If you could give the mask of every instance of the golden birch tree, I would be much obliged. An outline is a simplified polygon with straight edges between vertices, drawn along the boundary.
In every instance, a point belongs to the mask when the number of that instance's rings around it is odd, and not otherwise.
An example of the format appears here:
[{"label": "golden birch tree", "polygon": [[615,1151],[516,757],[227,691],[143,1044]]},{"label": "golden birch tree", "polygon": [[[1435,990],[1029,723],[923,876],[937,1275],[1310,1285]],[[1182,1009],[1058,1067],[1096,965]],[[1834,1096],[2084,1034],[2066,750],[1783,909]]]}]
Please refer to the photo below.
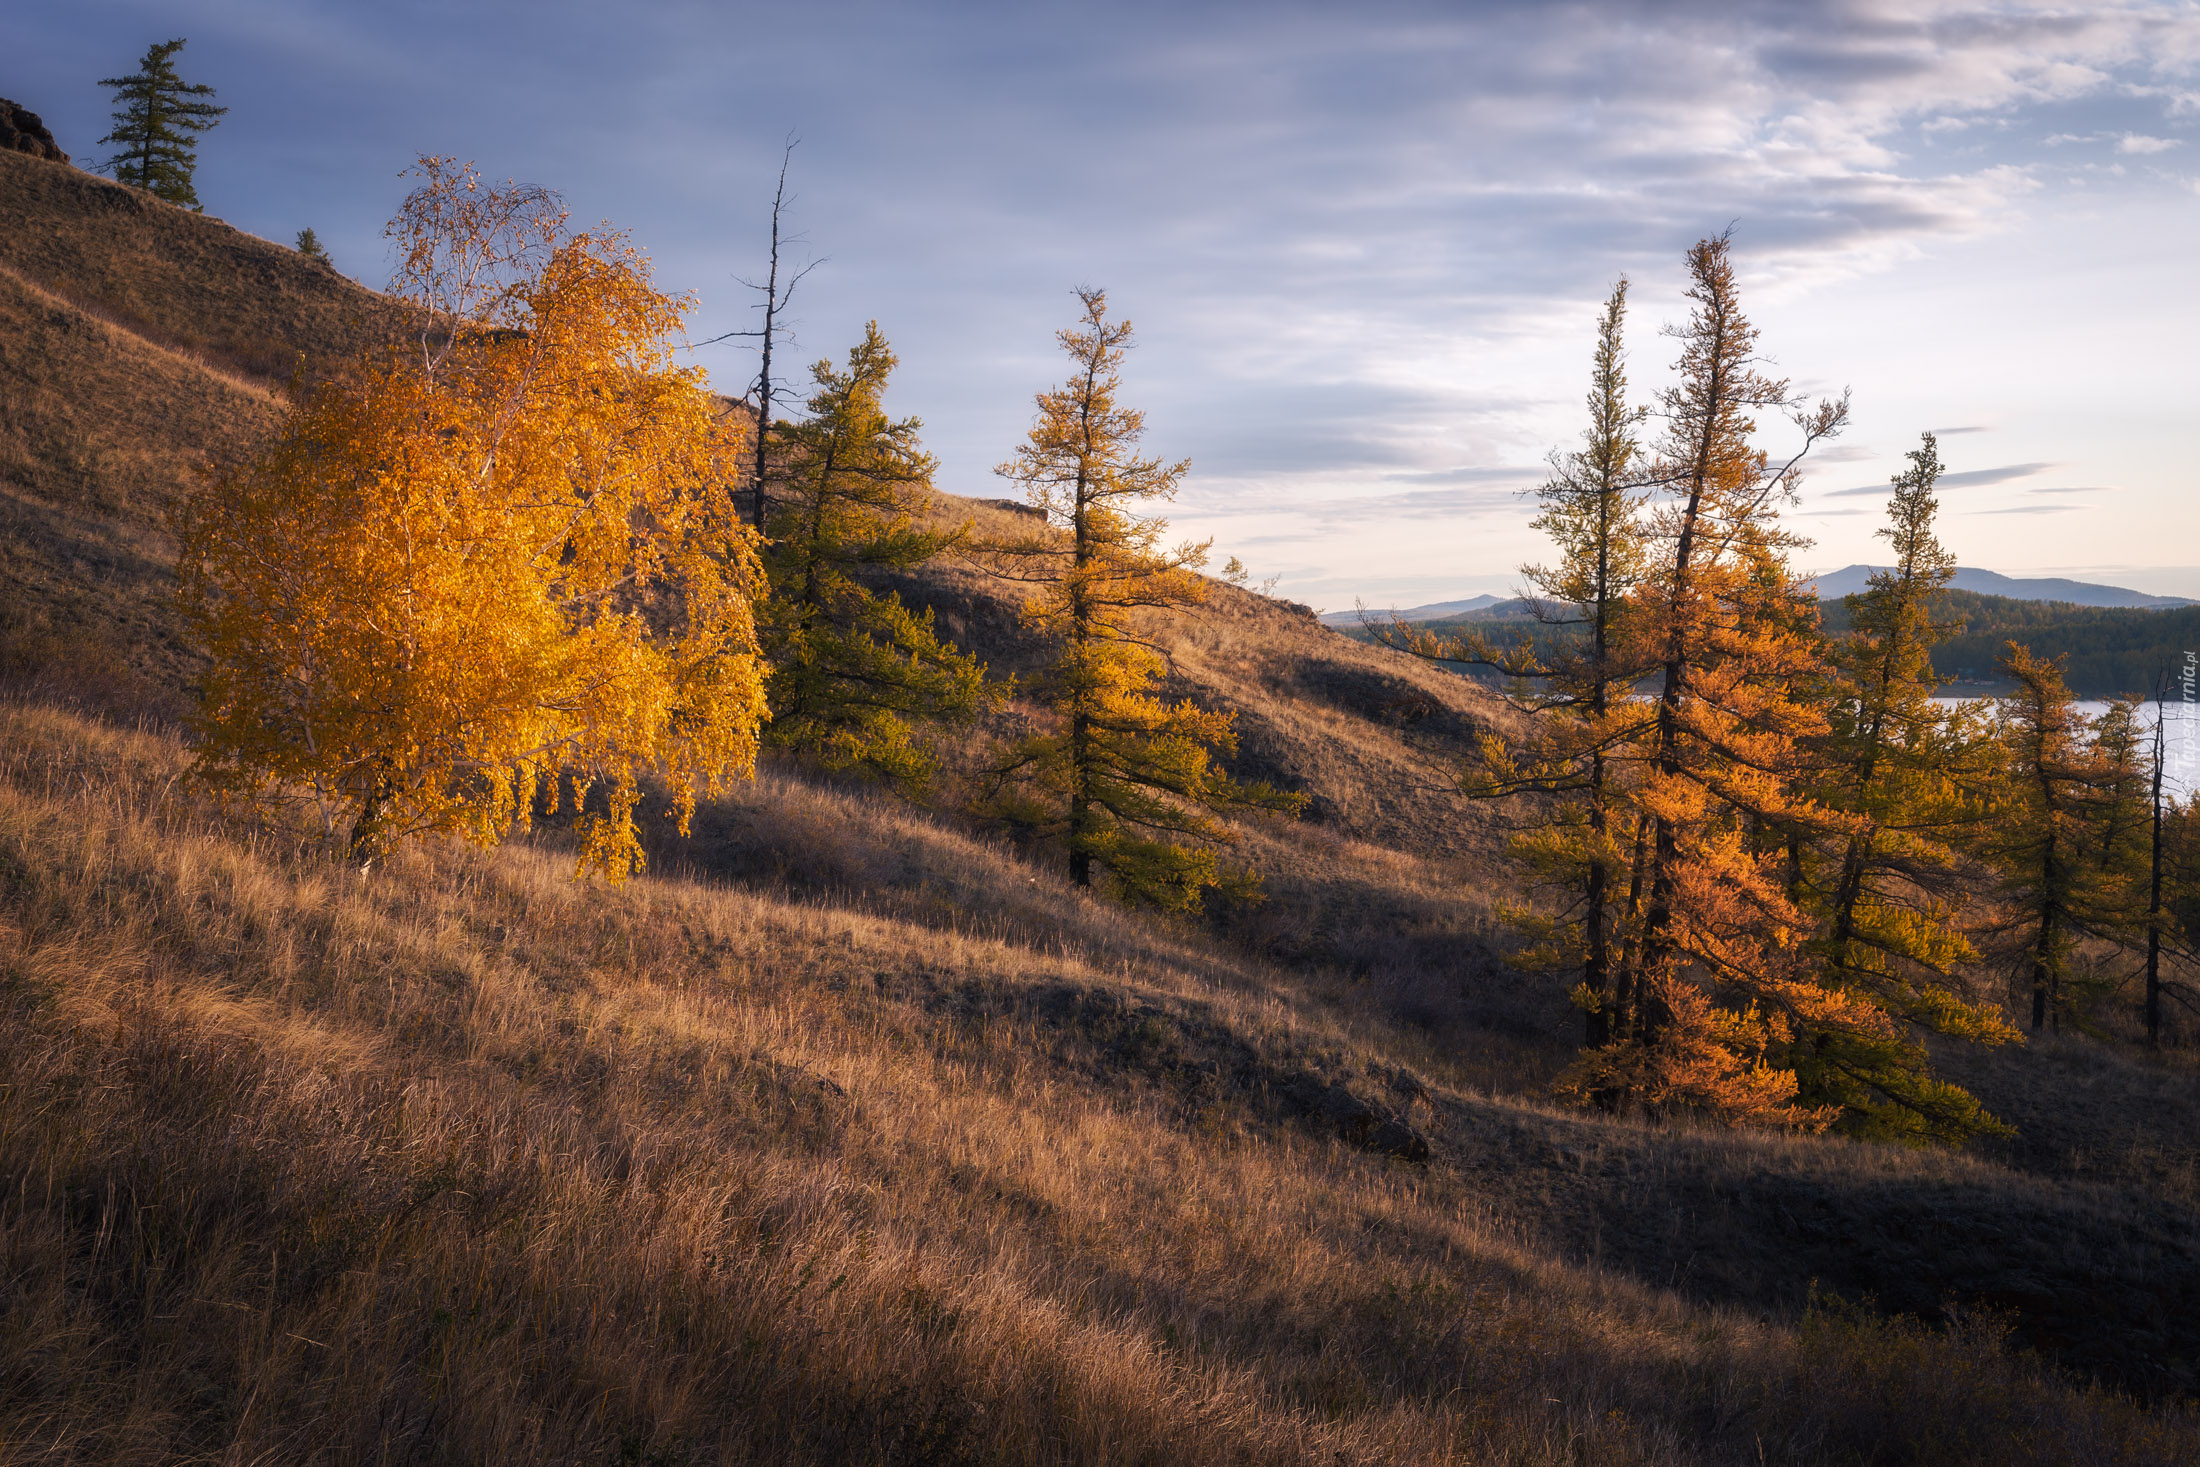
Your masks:
[{"label": "golden birch tree", "polygon": [[403,836],[442,831],[487,844],[526,824],[539,803],[580,815],[580,866],[617,879],[642,861],[634,815],[647,779],[661,785],[683,828],[698,795],[752,769],[764,696],[749,602],[761,583],[752,543],[719,490],[740,443],[714,411],[700,374],[672,359],[686,304],[655,289],[643,257],[619,234],[566,234],[554,199],[538,190],[496,189],[445,159],[422,159],[419,185],[390,229],[401,255],[395,286],[419,312],[416,344],[362,357],[325,384],[297,387],[285,424],[265,454],[188,505],[180,515],[182,609],[208,661],[195,722],[200,774],[227,790],[264,795],[303,792],[361,862]]}]

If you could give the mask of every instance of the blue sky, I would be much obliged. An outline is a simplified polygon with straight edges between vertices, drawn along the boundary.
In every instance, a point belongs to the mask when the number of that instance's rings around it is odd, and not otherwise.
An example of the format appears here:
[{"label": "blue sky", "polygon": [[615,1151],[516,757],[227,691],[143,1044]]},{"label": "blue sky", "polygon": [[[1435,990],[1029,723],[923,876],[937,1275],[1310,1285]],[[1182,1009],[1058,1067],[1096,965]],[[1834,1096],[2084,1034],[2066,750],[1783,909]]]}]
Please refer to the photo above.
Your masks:
[{"label": "blue sky", "polygon": [[[1140,333],[1126,376],[1157,453],[1194,462],[1173,520],[1317,606],[1408,604],[1503,588],[1543,549],[1526,523],[1543,456],[1578,431],[1595,306],[1617,275],[1634,279],[1634,380],[1645,399],[1664,376],[1686,245],[1731,223],[1748,306],[1780,368],[1809,390],[1854,389],[1855,427],[1816,463],[1793,517],[1810,568],[1870,559],[1885,479],[1924,428],[1944,434],[1943,536],[1965,563],[2200,595],[2200,500],[2193,465],[2200,293],[2200,5],[1969,3],[1325,5],[528,3],[0,0],[9,63],[0,90],[44,115],[72,156],[95,159],[107,107],[96,78],[125,72],[150,41],[189,37],[179,65],[233,110],[202,142],[199,190],[209,212],[275,240],[312,225],[348,274],[379,285],[388,271],[380,234],[416,153],[439,152],[564,192],[577,218],[628,228],[670,285],[695,292],[697,339],[750,324],[739,277],[760,270],[770,186],[783,139],[796,134],[791,222],[823,262],[797,297],[798,363],[843,351],[874,316],[902,355],[894,406],[921,416],[951,491],[1005,493],[990,473],[1029,424],[1031,394],[1061,374],[1051,334],[1071,318],[1073,285],[1100,284]],[[733,345],[699,352],[721,389],[740,391],[754,367]]]}]

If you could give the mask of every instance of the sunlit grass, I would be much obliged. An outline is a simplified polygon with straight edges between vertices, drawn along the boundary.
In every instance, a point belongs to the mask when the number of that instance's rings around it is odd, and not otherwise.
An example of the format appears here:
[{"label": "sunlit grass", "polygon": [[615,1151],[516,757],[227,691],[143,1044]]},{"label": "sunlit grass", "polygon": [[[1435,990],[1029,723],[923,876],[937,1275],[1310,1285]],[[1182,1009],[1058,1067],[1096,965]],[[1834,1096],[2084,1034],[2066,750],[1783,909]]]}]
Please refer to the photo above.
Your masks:
[{"label": "sunlit grass", "polygon": [[[676,878],[579,887],[559,852],[421,847],[362,880],[296,834],[232,823],[195,801],[173,742],[19,707],[5,712],[0,808],[6,999],[0,1106],[0,1458],[19,1461],[229,1460],[1343,1462],[2170,1461],[2200,1442],[2189,1419],[2061,1385],[2004,1354],[1989,1328],[1950,1337],[1821,1314],[1794,1328],[1718,1311],[1539,1250],[1451,1166],[1408,1166],[1273,1120],[1250,1091],[1185,1088],[1165,1061],[1126,1059],[1115,1031],[1061,1022],[1054,994],[1109,993],[1189,1025],[1201,1014],[1256,1057],[1364,1043],[1295,1006],[1287,983],[1165,935],[1105,942],[1080,898],[981,844],[956,849],[1057,912],[1054,940],[1036,944]],[[1797,1143],[1701,1138],[1723,1148]]]}]

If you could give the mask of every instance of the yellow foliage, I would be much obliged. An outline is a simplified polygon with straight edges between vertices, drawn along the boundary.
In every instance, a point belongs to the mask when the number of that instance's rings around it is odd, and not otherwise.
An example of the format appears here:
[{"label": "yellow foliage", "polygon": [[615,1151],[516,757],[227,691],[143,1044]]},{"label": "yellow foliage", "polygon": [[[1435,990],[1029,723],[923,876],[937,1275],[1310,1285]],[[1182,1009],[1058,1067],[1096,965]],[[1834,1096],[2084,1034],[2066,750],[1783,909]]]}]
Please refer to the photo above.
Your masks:
[{"label": "yellow foliage", "polygon": [[[699,792],[752,769],[764,701],[750,603],[759,576],[751,533],[738,526],[723,490],[740,440],[715,411],[698,370],[672,364],[685,304],[654,289],[646,261],[616,233],[547,238],[541,210],[522,221],[544,244],[530,255],[508,209],[454,207],[483,192],[472,173],[424,159],[427,180],[392,229],[409,245],[400,277],[423,309],[421,348],[367,355],[321,386],[298,388],[281,434],[257,460],[184,507],[180,516],[182,609],[209,661],[196,722],[199,773],[221,788],[257,795],[304,790],[329,824],[348,816],[352,854],[363,859],[394,839],[435,830],[490,844],[529,819],[538,799],[582,812],[580,867],[618,878],[642,861],[633,819],[643,777],[664,781],[683,829]],[[496,290],[447,288],[490,275],[483,258],[512,268]],[[453,229],[502,229],[504,240],[450,235]]]}]

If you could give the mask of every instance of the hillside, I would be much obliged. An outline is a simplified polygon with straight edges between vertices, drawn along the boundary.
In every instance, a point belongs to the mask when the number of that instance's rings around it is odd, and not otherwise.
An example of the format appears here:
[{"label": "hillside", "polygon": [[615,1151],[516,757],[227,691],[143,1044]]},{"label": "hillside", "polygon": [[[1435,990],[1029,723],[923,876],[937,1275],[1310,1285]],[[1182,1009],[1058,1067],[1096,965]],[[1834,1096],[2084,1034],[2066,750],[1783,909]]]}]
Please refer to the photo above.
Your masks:
[{"label": "hillside", "polygon": [[[1941,677],[1961,683],[1995,683],[1995,663],[2010,640],[2028,645],[2036,655],[2061,659],[2067,684],[2082,698],[2148,695],[2163,672],[2182,669],[2186,650],[2200,645],[2200,606],[2170,606],[2159,609],[2089,606],[2050,601],[2024,600],[1952,589],[1944,594],[1945,614],[1964,623],[1960,632],[1935,648],[1931,659]],[[1844,607],[1835,601],[1825,605],[1827,627],[1838,631],[1847,625]]]},{"label": "hillside", "polygon": [[[1505,708],[1477,685],[1219,583],[1207,608],[1151,619],[1177,695],[1240,709],[1238,769],[1306,792],[1309,817],[1242,830],[1269,900],[1188,920],[1123,911],[1070,887],[1053,852],[782,763],[700,811],[690,838],[652,830],[649,873],[618,888],[573,881],[570,836],[554,822],[496,852],[422,843],[359,876],[303,830],[202,799],[171,719],[190,667],[168,621],[161,505],[274,421],[267,341],[311,362],[343,349],[379,299],[289,252],[39,160],[0,155],[0,214],[54,238],[3,244],[7,652],[0,721],[0,1462],[281,1461],[753,1463],[2164,1463],[2200,1459],[2200,1105],[2184,1053],[2149,1060],[2077,1038],[1948,1063],[2022,1134],[1963,1155],[1662,1125],[1558,1110],[1545,1099],[1579,1029],[1557,982],[1513,969],[1491,915],[1510,814],[1453,798],[1447,768]],[[896,583],[1003,677],[1036,666],[1011,594],[952,558]],[[984,500],[943,497],[942,516],[1004,530],[1021,518]]]},{"label": "hillside", "polygon": [[[2200,644],[2200,608],[2164,600],[2162,607],[2092,606],[1951,589],[1941,595],[1946,617],[1962,623],[1959,631],[1933,649],[1932,660],[1939,677],[1958,686],[1952,691],[1990,692],[2000,686],[1994,668],[2007,642],[2015,639],[2040,656],[2061,659],[2068,684],[2080,698],[2099,699],[2149,694],[2162,671],[2182,668],[2186,649]],[[1521,615],[1518,599],[1418,622],[1417,630],[1438,636],[1478,631],[1501,646],[1523,639],[1540,646],[1554,645],[1578,634],[1567,627],[1540,627]],[[1824,629],[1838,635],[1850,625],[1843,600],[1821,601]],[[1341,631],[1353,640],[1371,642],[1385,624],[1364,625],[1355,620]]]},{"label": "hillside", "polygon": [[963,883],[964,899],[929,922],[695,878],[577,887],[558,851],[420,850],[364,883],[291,834],[233,827],[183,794],[173,742],[13,708],[0,739],[4,1055],[0,1439],[52,1461],[267,1459],[1004,1462],[2167,1462],[2200,1445],[2200,1423],[2074,1391],[1998,1354],[1990,1316],[1947,1336],[1803,1309],[1810,1283],[1858,1298],[1899,1281],[1905,1308],[1965,1297],[2014,1311],[2036,1343],[2143,1390],[2189,1383],[2199,1241],[2184,1203],[2110,1179],[2055,1184],[1988,1161],[1766,1137],[1658,1132],[1490,1095],[1335,1022],[1282,975],[1198,938],[1125,921],[1003,853],[929,822],[767,783],[749,805],[807,860]]},{"label": "hillside", "polygon": [[79,688],[95,683],[119,701],[159,701],[180,686],[186,663],[163,608],[173,552],[165,528],[165,505],[250,448],[276,419],[282,387],[293,373],[372,339],[389,303],[313,260],[60,163],[0,151],[0,392],[0,572],[10,592],[0,607],[0,665],[19,680],[59,666]]}]

